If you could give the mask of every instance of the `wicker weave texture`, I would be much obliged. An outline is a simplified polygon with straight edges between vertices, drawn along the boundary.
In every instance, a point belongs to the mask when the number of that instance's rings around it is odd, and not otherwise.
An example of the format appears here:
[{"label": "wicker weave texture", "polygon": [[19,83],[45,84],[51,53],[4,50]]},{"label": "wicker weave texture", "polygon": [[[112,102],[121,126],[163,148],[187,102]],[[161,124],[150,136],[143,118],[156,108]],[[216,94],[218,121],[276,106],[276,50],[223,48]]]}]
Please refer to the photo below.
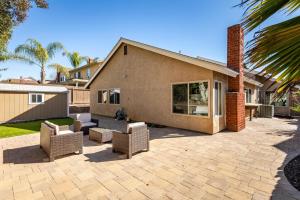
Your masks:
[{"label": "wicker weave texture", "polygon": [[89,139],[92,140],[102,143],[111,141],[112,139],[112,130],[100,128],[90,128],[89,131]]}]

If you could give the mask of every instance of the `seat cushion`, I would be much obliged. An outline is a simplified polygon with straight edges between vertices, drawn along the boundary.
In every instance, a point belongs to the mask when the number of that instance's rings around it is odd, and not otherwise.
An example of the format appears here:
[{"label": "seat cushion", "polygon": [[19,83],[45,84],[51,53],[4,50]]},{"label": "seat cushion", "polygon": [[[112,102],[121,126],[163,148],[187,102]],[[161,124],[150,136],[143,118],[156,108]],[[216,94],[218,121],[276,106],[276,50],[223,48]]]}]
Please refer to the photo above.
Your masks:
[{"label": "seat cushion", "polygon": [[93,122],[83,122],[82,124],[81,122],[81,127],[95,126],[97,126],[97,124]]},{"label": "seat cushion", "polygon": [[57,135],[61,135],[74,133],[74,132],[70,130],[66,130],[64,131],[59,131]]},{"label": "seat cushion", "polygon": [[91,114],[89,113],[81,113],[76,115],[76,120],[78,120],[82,122],[90,122],[91,120]]},{"label": "seat cushion", "polygon": [[51,122],[47,121],[45,121],[45,125],[46,124],[50,127],[54,129],[54,133],[55,135],[58,134],[59,130],[59,126]]},{"label": "seat cushion", "polygon": [[127,133],[129,133],[130,129],[136,127],[145,125],[145,122],[134,122],[136,123],[131,123],[127,125]]}]

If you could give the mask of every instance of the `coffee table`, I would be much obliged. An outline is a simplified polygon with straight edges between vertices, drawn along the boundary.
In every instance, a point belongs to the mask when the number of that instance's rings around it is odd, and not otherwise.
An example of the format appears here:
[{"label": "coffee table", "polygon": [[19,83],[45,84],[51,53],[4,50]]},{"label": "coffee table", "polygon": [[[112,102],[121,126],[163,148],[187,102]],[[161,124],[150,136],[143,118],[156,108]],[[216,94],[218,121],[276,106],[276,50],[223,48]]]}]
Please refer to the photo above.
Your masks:
[{"label": "coffee table", "polygon": [[112,130],[103,128],[98,128],[99,127],[95,128],[90,128],[89,131],[89,140],[93,140],[98,142],[101,143],[108,142],[112,140]]}]

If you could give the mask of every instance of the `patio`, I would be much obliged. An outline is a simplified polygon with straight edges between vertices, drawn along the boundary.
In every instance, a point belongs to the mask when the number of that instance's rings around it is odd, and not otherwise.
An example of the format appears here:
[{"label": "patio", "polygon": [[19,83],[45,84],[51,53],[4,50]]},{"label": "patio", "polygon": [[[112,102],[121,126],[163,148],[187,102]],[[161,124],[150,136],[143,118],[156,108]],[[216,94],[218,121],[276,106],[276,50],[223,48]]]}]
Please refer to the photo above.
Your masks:
[{"label": "patio", "polygon": [[[170,128],[151,128],[150,151],[135,155],[129,160],[122,155],[111,152],[111,144],[100,145],[91,141],[85,135],[83,155],[72,155],[57,159],[53,162],[47,162],[47,157],[39,147],[39,134],[36,134],[0,139],[0,172],[0,199],[122,199],[238,199],[296,199],[300,199],[300,193],[288,183],[283,173],[283,165],[300,153],[300,138],[299,121],[284,119],[261,119],[248,122],[247,128],[240,133],[224,132],[211,136],[188,131]],[[109,128],[122,126],[117,121],[107,118],[101,118],[102,126]]]}]

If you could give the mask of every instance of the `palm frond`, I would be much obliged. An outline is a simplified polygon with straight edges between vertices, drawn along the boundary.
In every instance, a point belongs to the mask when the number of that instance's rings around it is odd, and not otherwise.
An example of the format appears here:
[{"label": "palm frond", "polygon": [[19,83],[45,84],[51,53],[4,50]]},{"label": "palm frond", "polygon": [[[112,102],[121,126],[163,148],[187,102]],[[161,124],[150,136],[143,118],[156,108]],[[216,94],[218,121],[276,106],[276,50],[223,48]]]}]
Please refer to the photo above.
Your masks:
[{"label": "palm frond", "polygon": [[48,55],[51,60],[54,56],[56,52],[57,53],[59,51],[65,51],[65,49],[63,45],[61,43],[57,42],[52,42],[54,43],[49,43],[46,48],[47,52]]},{"label": "palm frond", "polygon": [[247,45],[247,49],[245,59],[246,63],[250,65],[253,69],[261,68],[263,73],[268,76],[275,78],[280,85],[277,91],[282,93],[283,92],[296,82],[300,80],[300,16],[298,16],[286,21],[267,27],[263,29],[257,34],[255,38],[251,40]]},{"label": "palm frond", "polygon": [[298,0],[242,0],[242,1],[239,5],[239,6],[246,7],[246,10],[244,14],[243,22],[242,23],[246,31],[249,32],[256,28],[257,27],[266,20],[274,14],[282,10],[286,12],[286,14],[290,14],[294,12],[298,9],[300,8],[300,1]]},{"label": "palm frond", "polygon": [[79,67],[85,60],[86,62],[86,57],[79,56],[81,55],[77,52],[73,52],[71,53],[67,53],[66,55],[71,65],[75,68]]},{"label": "palm frond", "polygon": [[69,74],[69,69],[66,67],[62,65],[57,63],[53,63],[53,64],[48,65],[48,67],[56,70],[56,72],[57,72],[64,74],[66,76],[70,75]]}]

